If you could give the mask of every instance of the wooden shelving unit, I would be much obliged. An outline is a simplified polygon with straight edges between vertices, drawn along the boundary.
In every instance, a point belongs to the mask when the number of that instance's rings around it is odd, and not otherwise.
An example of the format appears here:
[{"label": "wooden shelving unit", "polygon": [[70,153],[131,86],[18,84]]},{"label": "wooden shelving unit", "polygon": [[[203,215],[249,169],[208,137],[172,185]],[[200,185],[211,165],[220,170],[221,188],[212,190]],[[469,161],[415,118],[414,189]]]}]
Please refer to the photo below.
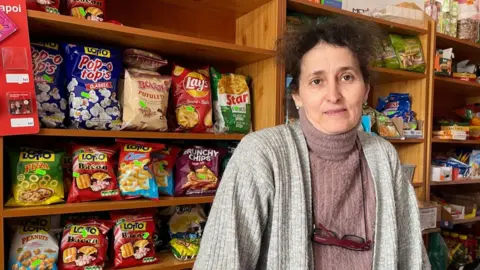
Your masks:
[{"label": "wooden shelving unit", "polygon": [[457,185],[476,184],[480,184],[480,179],[463,179],[461,180],[452,181],[438,182],[430,181],[430,185],[433,186],[446,186]]},{"label": "wooden shelving unit", "polygon": [[435,89],[443,93],[452,95],[453,94],[460,94],[464,96],[476,96],[480,95],[480,84],[476,82],[466,81],[461,80],[452,78],[436,76],[435,79]]},{"label": "wooden shelving unit", "polygon": [[431,139],[432,143],[439,144],[460,144],[473,145],[480,144],[480,140],[451,140],[435,139]]}]

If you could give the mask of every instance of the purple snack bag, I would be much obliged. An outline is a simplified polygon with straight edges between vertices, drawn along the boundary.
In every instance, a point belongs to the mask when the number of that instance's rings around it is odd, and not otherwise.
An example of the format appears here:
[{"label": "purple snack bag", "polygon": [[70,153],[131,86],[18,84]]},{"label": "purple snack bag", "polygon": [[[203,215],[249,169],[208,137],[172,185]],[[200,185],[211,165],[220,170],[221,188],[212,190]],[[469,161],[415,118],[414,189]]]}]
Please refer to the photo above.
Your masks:
[{"label": "purple snack bag", "polygon": [[198,146],[194,146],[183,150],[176,162],[175,185],[175,196],[186,196],[215,195],[220,179],[221,158],[224,154],[222,150],[218,149]]}]

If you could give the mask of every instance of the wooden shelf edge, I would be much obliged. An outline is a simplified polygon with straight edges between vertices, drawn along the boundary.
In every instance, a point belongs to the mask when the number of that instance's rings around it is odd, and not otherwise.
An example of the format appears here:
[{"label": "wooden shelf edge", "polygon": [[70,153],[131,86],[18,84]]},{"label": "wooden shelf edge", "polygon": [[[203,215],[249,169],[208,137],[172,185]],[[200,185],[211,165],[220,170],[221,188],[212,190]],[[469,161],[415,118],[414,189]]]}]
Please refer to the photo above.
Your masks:
[{"label": "wooden shelf edge", "polygon": [[438,38],[448,40],[452,42],[458,43],[464,45],[469,46],[476,49],[480,49],[480,44],[474,43],[475,42],[470,42],[466,40],[462,40],[457,38],[451,37],[451,36],[436,32],[435,35],[438,40]]},{"label": "wooden shelf edge", "polygon": [[167,139],[190,140],[241,140],[246,134],[225,134],[203,133],[156,132],[144,131],[113,131],[91,130],[60,129],[50,129],[46,128],[39,130],[41,131],[37,134],[26,135],[29,136],[33,135],[40,136],[72,137],[86,137],[109,138],[126,138],[149,139]]},{"label": "wooden shelf edge", "polygon": [[461,224],[474,223],[480,221],[480,216],[477,216],[477,217],[469,219],[457,220],[452,221],[453,224]]},{"label": "wooden shelf edge", "polygon": [[23,207],[3,207],[3,214],[4,218],[52,215],[74,213],[97,212],[101,211],[122,210],[148,208],[164,207],[169,206],[193,204],[197,204],[212,203],[214,199],[214,196],[205,196],[203,197],[163,197],[156,201],[143,199],[139,200],[103,201],[89,202],[75,203],[57,204],[45,206]]},{"label": "wooden shelf edge", "polygon": [[479,88],[480,91],[480,83],[468,81],[464,81],[462,80],[449,77],[437,76],[435,76],[435,81],[439,81],[444,82],[461,85],[465,85],[466,86]]},{"label": "wooden shelf edge", "polygon": [[480,184],[480,179],[462,179],[464,180],[448,181],[442,182],[438,182],[430,181],[430,185],[433,186],[443,186],[456,185],[475,184]]},{"label": "wooden shelf edge", "polygon": [[428,229],[422,230],[422,234],[428,234],[432,233],[441,232],[441,229],[439,228],[430,228],[432,229]]},{"label": "wooden shelf edge", "polygon": [[397,139],[389,139],[388,141],[393,144],[411,144],[422,143],[426,140],[422,139],[403,139],[405,140]]},{"label": "wooden shelf edge", "polygon": [[414,188],[418,188],[423,187],[423,182],[419,183],[412,183],[412,185]]},{"label": "wooden shelf edge", "polygon": [[438,139],[432,138],[431,142],[434,143],[439,143],[456,144],[480,144],[480,140],[448,140]]}]

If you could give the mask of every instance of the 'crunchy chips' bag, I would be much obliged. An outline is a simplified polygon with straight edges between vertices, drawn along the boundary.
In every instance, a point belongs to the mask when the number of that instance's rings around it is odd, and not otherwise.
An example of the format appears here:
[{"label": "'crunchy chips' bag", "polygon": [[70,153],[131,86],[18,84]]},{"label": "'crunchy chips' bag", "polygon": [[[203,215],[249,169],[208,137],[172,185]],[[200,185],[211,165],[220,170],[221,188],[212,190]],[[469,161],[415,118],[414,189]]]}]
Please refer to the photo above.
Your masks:
[{"label": "'crunchy chips' bag", "polygon": [[215,118],[215,125],[214,123],[215,132],[226,133],[249,133],[251,126],[251,102],[248,84],[249,78],[245,76],[231,73],[221,74],[212,67],[211,68],[211,78],[214,114]]},{"label": "'crunchy chips' bag", "polygon": [[212,118],[212,106],[210,82],[209,67],[193,71],[174,64],[174,68],[172,74],[172,91],[177,123],[179,127],[177,131],[187,131],[201,133],[205,132],[213,125]]},{"label": "'crunchy chips' bag", "polygon": [[104,199],[109,200],[121,200],[121,196],[118,187],[113,165],[113,157],[115,153],[114,149],[110,147],[94,146],[75,146],[73,150],[73,180],[68,198],[68,203],[77,202],[82,202],[100,200]]},{"label": "'crunchy chips' bag", "polygon": [[13,197],[7,202],[6,206],[24,206],[47,205],[55,203],[63,202],[64,194],[62,165],[64,152],[36,149],[28,148],[24,148],[19,151],[15,150],[8,151],[9,155],[12,175],[12,189]]}]

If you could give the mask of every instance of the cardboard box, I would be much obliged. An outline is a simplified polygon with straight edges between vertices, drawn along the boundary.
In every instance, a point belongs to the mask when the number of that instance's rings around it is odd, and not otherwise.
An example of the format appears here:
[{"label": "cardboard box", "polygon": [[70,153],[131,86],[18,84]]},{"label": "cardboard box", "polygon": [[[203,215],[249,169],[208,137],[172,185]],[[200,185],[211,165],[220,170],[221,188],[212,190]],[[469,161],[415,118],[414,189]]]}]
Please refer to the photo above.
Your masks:
[{"label": "cardboard box", "polygon": [[428,202],[418,201],[418,205],[420,214],[420,218],[421,228],[423,230],[427,229],[436,228],[438,223],[441,219],[441,206],[434,202]]}]

